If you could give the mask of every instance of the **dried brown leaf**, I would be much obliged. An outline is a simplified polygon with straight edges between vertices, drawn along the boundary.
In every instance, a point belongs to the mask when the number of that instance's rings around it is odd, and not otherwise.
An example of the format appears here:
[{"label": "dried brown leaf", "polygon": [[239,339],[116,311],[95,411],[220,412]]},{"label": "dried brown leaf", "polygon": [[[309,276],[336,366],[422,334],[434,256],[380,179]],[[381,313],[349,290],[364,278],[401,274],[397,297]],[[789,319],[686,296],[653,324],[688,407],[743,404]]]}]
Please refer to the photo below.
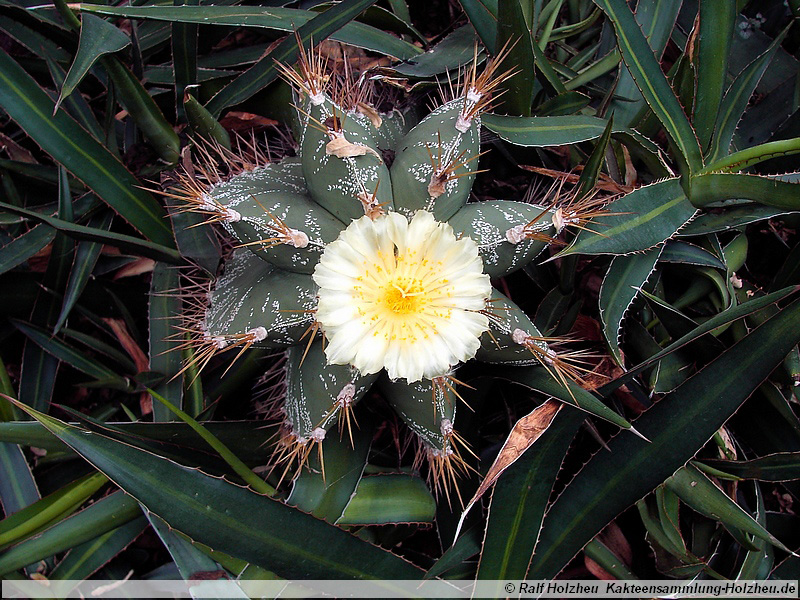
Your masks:
[{"label": "dried brown leaf", "polygon": [[380,160],[380,157],[376,151],[369,147],[364,145],[351,143],[341,134],[335,137],[326,144],[326,154],[335,156],[339,158],[346,158],[366,155],[371,153]]},{"label": "dried brown leaf", "polygon": [[550,399],[519,420],[513,427],[498,455],[474,495],[465,508],[459,522],[458,531],[460,529],[465,517],[470,509],[497,480],[503,472],[521,457],[549,427],[562,405],[559,401]]}]

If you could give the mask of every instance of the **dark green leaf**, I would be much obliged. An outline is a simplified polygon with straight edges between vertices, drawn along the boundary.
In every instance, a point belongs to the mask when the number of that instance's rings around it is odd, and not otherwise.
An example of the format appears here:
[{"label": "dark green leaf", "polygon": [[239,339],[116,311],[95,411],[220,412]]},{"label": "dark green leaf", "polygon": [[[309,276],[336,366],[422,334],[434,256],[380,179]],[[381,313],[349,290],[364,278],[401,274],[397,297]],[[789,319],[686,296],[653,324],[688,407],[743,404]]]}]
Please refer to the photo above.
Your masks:
[{"label": "dark green leaf", "polygon": [[24,334],[51,355],[92,377],[109,382],[114,388],[124,390],[129,389],[130,384],[126,378],[118,375],[112,370],[102,365],[95,360],[79,352],[62,341],[53,337],[46,331],[32,325],[20,322],[15,322],[15,326]]},{"label": "dark green leaf", "polygon": [[657,362],[666,355],[717,329],[725,326],[734,321],[768,307],[796,291],[796,287],[787,287],[768,295],[753,299],[741,304],[735,305],[707,320],[690,333],[676,340],[657,354],[636,366],[628,370],[628,372],[598,389],[598,392],[604,396],[608,395],[615,389],[631,380],[637,375]]},{"label": "dark green leaf", "polygon": [[470,22],[481,39],[485,48],[496,49],[497,27],[498,0],[460,0],[460,3]]},{"label": "dark green leaf", "polygon": [[[52,333],[57,333],[65,323],[73,307],[79,298],[89,280],[102,250],[102,244],[96,242],[82,241],[77,246],[73,263],[58,320]],[[106,211],[92,218],[87,227],[106,231],[110,228],[113,217],[112,211]]]},{"label": "dark green leaf", "polygon": [[688,264],[716,268],[725,271],[727,266],[712,253],[700,247],[690,243],[676,240],[669,240],[665,245],[664,249],[659,259],[660,262],[664,262],[680,264]]},{"label": "dark green leaf", "polygon": [[654,270],[661,253],[661,249],[654,249],[644,253],[615,257],[612,262],[601,286],[599,300],[600,315],[606,340],[612,353],[618,364],[622,364],[622,358],[619,346],[622,330],[622,322],[640,289],[647,281]]},{"label": "dark green leaf", "polygon": [[700,214],[677,233],[681,237],[688,237],[719,232],[741,227],[753,223],[792,213],[779,209],[772,208],[756,204],[749,204],[742,206],[738,206]]},{"label": "dark green leaf", "polygon": [[[538,147],[566,145],[602,137],[608,123],[606,119],[584,115],[577,115],[542,117],[522,117],[487,114],[482,116],[482,124],[505,140],[516,145]],[[612,134],[623,134],[632,136],[649,150],[656,152],[657,148],[652,142],[630,130],[617,126],[612,128]]]},{"label": "dark green leaf", "polygon": [[105,243],[144,256],[174,264],[180,264],[182,260],[180,254],[171,247],[130,236],[87,226],[77,225],[71,222],[0,202],[0,209],[27,217],[35,221],[43,223],[75,239],[92,241]]},{"label": "dark green leaf", "polygon": [[85,14],[82,19],[79,44],[77,53],[63,83],[54,111],[55,112],[66,97],[70,95],[101,56],[119,51],[128,46],[131,42],[128,36],[112,24],[105,20],[90,14]]},{"label": "dark green leaf", "polygon": [[800,338],[800,301],[795,301],[726,351],[705,368],[648,410],[636,421],[637,427],[652,443],[627,435],[617,436],[608,443],[611,452],[597,453],[573,480],[548,511],[538,544],[541,551],[534,555],[527,578],[553,578],[585,544],[623,510],[652,490],[692,457],[763,381]]},{"label": "dark green leaf", "polygon": [[509,0],[498,4],[497,17],[497,33],[495,45],[492,49],[497,56],[505,46],[506,52],[500,71],[513,70],[513,74],[502,82],[501,111],[510,114],[530,117],[534,86],[534,48],[535,44],[519,0]]},{"label": "dark green leaf", "polygon": [[110,530],[95,538],[82,543],[74,547],[55,568],[48,576],[49,579],[67,579],[78,580],[87,578],[113,558],[130,544],[143,532],[147,525],[146,517],[141,516],[119,527]]},{"label": "dark green leaf", "polygon": [[17,63],[2,50],[0,57],[0,105],[32,138],[44,150],[82,181],[132,225],[147,237],[157,243],[170,247],[175,245],[166,221],[164,211],[150,195],[139,187],[139,183],[121,163],[75,121],[62,110],[53,114],[54,102]]},{"label": "dark green leaf", "polygon": [[498,481],[492,494],[486,533],[484,539],[478,573],[479,579],[524,579],[536,542],[552,488],[566,452],[583,419],[579,412],[564,409],[558,413],[549,427],[536,442],[535,448],[525,453],[505,471]]},{"label": "dark green leaf", "polygon": [[396,72],[404,76],[424,78],[442,74],[457,69],[473,60],[475,50],[476,36],[474,28],[470,25],[464,25],[451,33],[427,52],[410,59],[393,67]]},{"label": "dark green leaf", "polygon": [[738,529],[743,532],[769,542],[779,548],[788,551],[786,547],[738,505],[697,468],[690,464],[680,469],[666,481],[665,485],[676,494],[690,507],[704,515],[719,520],[728,529]]},{"label": "dark green leaf", "polygon": [[621,54],[629,70],[646,101],[665,129],[691,171],[699,169],[702,165],[702,155],[694,132],[684,111],[665,76],[660,65],[625,0],[597,0],[598,5],[604,10],[614,25]]},{"label": "dark green leaf", "polygon": [[646,250],[662,243],[676,234],[695,214],[696,210],[688,200],[678,179],[670,179],[639,188],[612,202],[603,209],[610,214],[595,218],[590,223],[587,230],[581,230],[571,245],[561,252],[560,256],[579,253],[584,254],[625,254]]},{"label": "dark green leaf", "polygon": [[743,479],[752,479],[776,482],[800,479],[800,452],[786,452],[773,454],[750,460],[740,461],[713,459],[703,459],[700,468],[704,465]]},{"label": "dark green leaf", "polygon": [[[298,54],[297,36],[301,41],[304,49],[308,49],[314,40],[318,43],[329,37],[336,39],[335,33],[340,30],[345,34],[345,28],[357,29],[360,36],[365,40],[375,32],[384,36],[388,35],[363,24],[350,22],[377,0],[346,0],[315,16],[313,12],[304,20],[300,17],[306,12],[293,9],[274,9],[285,11],[294,11],[287,16],[275,18],[275,13],[264,11],[260,16],[259,22],[266,17],[271,17],[271,27],[281,28],[291,24],[291,29],[296,29],[296,37],[289,36],[278,44],[275,49],[214,96],[207,105],[209,112],[218,116],[224,108],[241,102],[249,98],[280,76],[276,62],[287,64],[294,62]],[[403,55],[394,55],[400,58],[408,58],[418,53],[417,48],[390,36],[392,43],[388,45],[384,39],[380,40],[380,46],[390,46]],[[359,37],[354,37],[347,42],[363,46],[363,42],[358,43]],[[404,48],[396,49],[400,43],[414,49],[413,53]],[[203,14],[208,15],[208,7],[203,7]],[[214,18],[214,22],[218,22],[218,18]]]},{"label": "dark green leaf", "polygon": [[341,530],[278,502],[240,487],[98,434],[88,433],[40,413],[32,412],[33,416],[107,475],[129,493],[139,498],[148,510],[165,519],[171,526],[198,541],[291,578],[420,578],[424,572],[392,554],[362,541]]},{"label": "dark green leaf", "polygon": [[40,251],[51,242],[55,236],[55,231],[48,227],[42,225],[38,225],[0,248],[0,274],[19,266]]},{"label": "dark green leaf", "polygon": [[777,37],[766,51],[750,63],[735,79],[725,95],[717,115],[714,134],[709,152],[709,162],[713,162],[727,155],[737,126],[747,107],[749,101],[763,75],[779,48],[785,34]]},{"label": "dark green leaf", "polygon": [[742,198],[755,201],[765,205],[788,211],[800,210],[800,184],[761,176],[730,173],[711,173],[692,178],[691,183],[691,200],[694,205],[700,207],[708,204],[725,200]]},{"label": "dark green leaf", "polygon": [[715,0],[700,0],[699,5],[699,35],[696,45],[697,88],[693,122],[701,147],[706,148],[710,141],[722,100],[728,67],[729,54],[736,21],[737,7],[735,3],[731,2],[721,4]]},{"label": "dark green leaf", "polygon": [[630,423],[589,392],[570,381],[567,387],[546,369],[538,366],[531,367],[496,367],[491,370],[492,376],[509,381],[550,396],[597,417],[614,424],[624,429],[631,429]]},{"label": "dark green leaf", "polygon": [[78,513],[54,525],[37,536],[28,539],[7,550],[0,557],[0,574],[8,573],[51,555],[69,549],[114,529],[132,520],[141,515],[139,504],[131,497],[121,492],[117,492],[97,501]]},{"label": "dark green leaf", "polygon": [[[177,374],[181,371],[182,355],[179,347],[182,340],[179,336],[181,323],[181,298],[174,292],[180,287],[180,276],[177,269],[163,263],[156,263],[152,274],[149,304],[149,346],[150,370],[163,376],[164,380],[153,391],[162,396],[177,408],[181,408],[183,403],[183,377]],[[172,412],[165,406],[153,400],[153,416],[155,421],[165,421],[174,419]]]}]

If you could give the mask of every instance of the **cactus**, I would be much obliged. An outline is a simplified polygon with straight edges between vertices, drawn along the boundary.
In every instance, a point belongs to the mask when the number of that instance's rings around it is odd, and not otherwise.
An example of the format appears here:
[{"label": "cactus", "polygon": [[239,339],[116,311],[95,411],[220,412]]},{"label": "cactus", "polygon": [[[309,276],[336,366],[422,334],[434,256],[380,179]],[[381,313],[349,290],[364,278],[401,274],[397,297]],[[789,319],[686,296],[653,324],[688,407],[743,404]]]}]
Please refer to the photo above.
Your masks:
[{"label": "cactus", "polygon": [[[490,277],[501,277],[530,263],[569,225],[583,226],[595,206],[540,206],[512,200],[468,203],[480,152],[480,116],[491,101],[491,90],[509,74],[497,72],[498,59],[489,61],[480,75],[475,64],[465,72],[453,96],[407,131],[401,114],[379,115],[358,82],[328,74],[320,54],[301,52],[298,68],[281,67],[295,94],[300,156],[270,163],[262,156],[247,162],[220,147],[205,151],[204,181],[184,173],[177,196],[185,199],[184,209],[204,214],[208,222],[219,223],[238,245],[189,327],[201,351],[193,354],[205,363],[217,352],[253,347],[287,347],[285,398],[278,410],[283,421],[275,462],[303,463],[337,423],[350,428],[352,408],[374,385],[420,441],[419,463],[427,460],[434,488],[446,490],[466,468],[456,431],[457,367],[474,358],[490,363],[542,365],[561,381],[580,380],[579,354],[559,354],[520,309],[490,284]],[[208,163],[214,151],[234,164],[231,177],[220,177]]]}]

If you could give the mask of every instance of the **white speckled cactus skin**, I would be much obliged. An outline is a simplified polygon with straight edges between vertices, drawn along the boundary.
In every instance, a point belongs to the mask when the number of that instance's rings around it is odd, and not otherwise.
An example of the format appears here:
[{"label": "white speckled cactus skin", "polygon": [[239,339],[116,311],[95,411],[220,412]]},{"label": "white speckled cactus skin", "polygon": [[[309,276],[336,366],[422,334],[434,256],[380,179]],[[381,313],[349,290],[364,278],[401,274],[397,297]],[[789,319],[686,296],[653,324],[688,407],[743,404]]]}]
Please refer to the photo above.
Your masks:
[{"label": "white speckled cactus skin", "polygon": [[[476,87],[490,82],[490,77],[467,82],[459,96],[438,107],[409,131],[400,112],[374,119],[334,101],[319,84],[326,78],[300,69],[300,73],[285,68],[296,88],[300,156],[250,169],[208,188],[201,202],[240,244],[214,286],[201,326],[203,339],[219,349],[238,346],[288,347],[285,402],[280,410],[283,421],[283,456],[306,457],[311,445],[322,443],[327,431],[349,412],[379,379],[382,394],[418,438],[436,476],[450,477],[462,465],[455,445],[456,381],[449,375],[411,384],[377,374],[365,376],[350,366],[327,364],[319,329],[314,316],[317,289],[311,275],[323,251],[349,223],[366,215],[374,219],[393,210],[410,219],[418,209],[432,213],[438,222],[448,222],[458,237],[467,236],[476,243],[487,275],[498,278],[524,266],[542,252],[556,232],[553,210],[510,200],[468,203],[480,152],[480,113],[489,91]],[[546,363],[547,347],[536,327],[509,299],[496,292],[485,308],[491,329],[482,337],[478,360],[516,364]],[[392,164],[386,164],[386,156],[394,156]]]}]

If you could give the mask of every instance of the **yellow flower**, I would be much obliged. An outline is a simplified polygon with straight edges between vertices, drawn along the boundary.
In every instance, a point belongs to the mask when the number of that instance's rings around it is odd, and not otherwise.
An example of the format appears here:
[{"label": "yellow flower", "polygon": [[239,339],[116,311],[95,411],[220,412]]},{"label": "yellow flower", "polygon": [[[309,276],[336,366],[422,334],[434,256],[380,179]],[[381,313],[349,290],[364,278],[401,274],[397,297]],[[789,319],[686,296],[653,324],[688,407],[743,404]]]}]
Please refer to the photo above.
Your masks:
[{"label": "yellow flower", "polygon": [[313,279],[320,289],[316,318],[328,340],[325,354],[330,364],[350,364],[363,374],[373,374],[385,368],[391,379],[405,378],[409,383],[446,375],[454,366],[475,356],[479,346],[479,338],[489,325],[487,317],[482,312],[491,293],[490,277],[484,273],[477,245],[469,238],[456,239],[452,226],[436,221],[431,213],[418,210],[410,220],[394,211],[373,220],[366,216],[354,221],[326,248],[313,274]]}]

